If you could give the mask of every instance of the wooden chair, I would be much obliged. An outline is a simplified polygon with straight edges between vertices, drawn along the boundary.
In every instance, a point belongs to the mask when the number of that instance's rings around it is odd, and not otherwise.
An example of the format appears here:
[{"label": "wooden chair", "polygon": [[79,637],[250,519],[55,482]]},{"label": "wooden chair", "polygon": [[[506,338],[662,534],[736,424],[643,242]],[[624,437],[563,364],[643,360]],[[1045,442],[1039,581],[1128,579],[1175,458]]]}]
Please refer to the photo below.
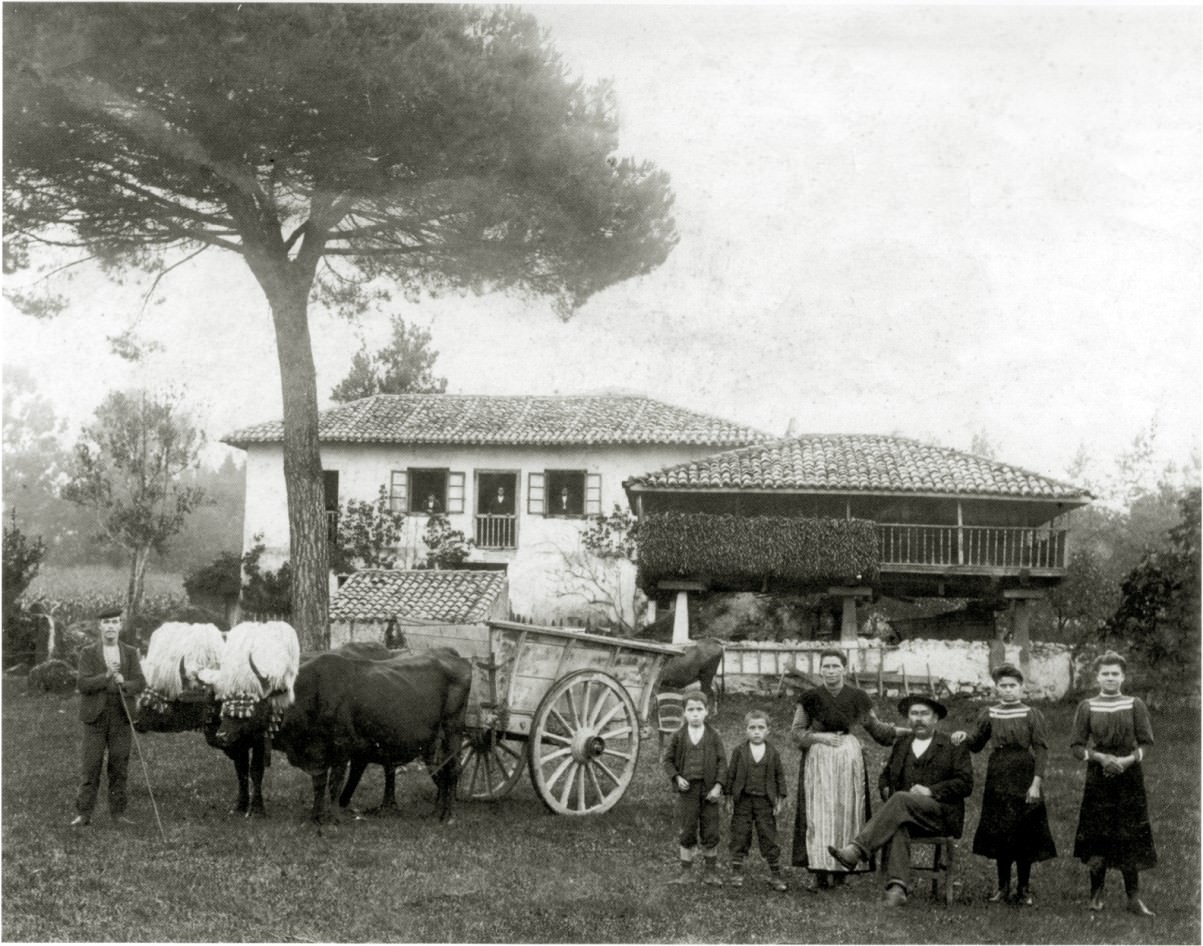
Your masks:
[{"label": "wooden chair", "polygon": [[656,694],[658,744],[662,746],[665,736],[670,736],[681,728],[684,724],[684,696],[681,692],[669,691],[661,691]]},{"label": "wooden chair", "polygon": [[930,866],[912,864],[912,872],[917,878],[931,878],[931,897],[938,900],[938,888],[941,881],[944,886],[944,898],[946,903],[951,905],[954,897],[954,876],[956,864],[955,853],[955,839],[949,836],[914,836],[910,838],[912,858],[916,847],[929,847],[933,850]]}]

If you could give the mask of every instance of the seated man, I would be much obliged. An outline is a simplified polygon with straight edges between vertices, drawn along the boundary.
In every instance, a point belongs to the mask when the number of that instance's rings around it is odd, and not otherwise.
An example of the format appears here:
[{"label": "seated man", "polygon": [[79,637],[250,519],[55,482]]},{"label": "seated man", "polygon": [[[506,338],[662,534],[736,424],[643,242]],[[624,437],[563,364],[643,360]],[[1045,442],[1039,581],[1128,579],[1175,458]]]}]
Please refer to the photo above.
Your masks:
[{"label": "seated man", "polygon": [[905,905],[910,885],[910,836],[939,835],[959,837],[963,828],[964,800],[973,790],[973,774],[969,751],[963,746],[954,746],[947,734],[937,732],[938,721],[947,715],[947,708],[933,699],[917,694],[904,697],[898,704],[899,712],[907,717],[912,733],[895,741],[891,756],[879,779],[879,787],[885,802],[847,846],[828,848],[830,854],[851,871],[877,849],[888,846],[885,904],[890,907]]}]

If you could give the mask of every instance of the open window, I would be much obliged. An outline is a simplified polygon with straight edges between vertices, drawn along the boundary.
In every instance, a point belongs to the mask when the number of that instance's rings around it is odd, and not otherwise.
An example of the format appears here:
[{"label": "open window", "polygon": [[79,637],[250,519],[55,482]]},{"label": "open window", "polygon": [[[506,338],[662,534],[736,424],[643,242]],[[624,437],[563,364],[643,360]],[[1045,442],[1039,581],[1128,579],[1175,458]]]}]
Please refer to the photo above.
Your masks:
[{"label": "open window", "polygon": [[410,468],[404,471],[393,471],[390,482],[390,506],[395,511],[404,511],[413,515],[455,514],[464,512],[464,491],[465,473],[436,468]]},{"label": "open window", "polygon": [[516,548],[517,521],[516,517],[519,476],[516,471],[476,471],[476,497],[475,540],[478,547],[488,549],[503,549]]},{"label": "open window", "polygon": [[541,473],[529,474],[528,493],[528,512],[536,515],[570,518],[601,514],[601,474],[591,474],[583,470],[547,470]]},{"label": "open window", "polygon": [[335,470],[323,470],[324,507],[326,516],[328,541],[333,542],[337,541],[338,512],[339,508],[339,472]]}]

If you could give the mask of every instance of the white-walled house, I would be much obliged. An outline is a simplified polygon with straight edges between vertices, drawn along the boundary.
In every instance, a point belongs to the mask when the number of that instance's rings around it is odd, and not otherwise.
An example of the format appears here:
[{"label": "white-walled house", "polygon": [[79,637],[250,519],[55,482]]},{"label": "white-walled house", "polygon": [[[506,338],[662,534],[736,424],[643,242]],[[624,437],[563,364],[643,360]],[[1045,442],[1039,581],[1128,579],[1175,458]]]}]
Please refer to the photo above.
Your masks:
[{"label": "white-walled house", "polygon": [[[565,556],[574,554],[588,517],[628,507],[622,481],[635,474],[685,462],[722,449],[771,440],[764,432],[640,396],[487,396],[416,394],[371,396],[320,413],[319,436],[330,515],[347,499],[374,500],[383,485],[395,510],[408,514],[399,567],[409,567],[426,556],[422,536],[432,507],[477,544],[470,561],[507,567],[512,610],[537,620],[553,620],[582,612],[582,602],[565,581]],[[250,548],[259,534],[265,547],[262,566],[274,569],[289,556],[289,535],[282,458],[282,422],[275,421],[242,428],[222,440],[247,452],[243,549]],[[622,579],[633,587],[632,568]]]}]

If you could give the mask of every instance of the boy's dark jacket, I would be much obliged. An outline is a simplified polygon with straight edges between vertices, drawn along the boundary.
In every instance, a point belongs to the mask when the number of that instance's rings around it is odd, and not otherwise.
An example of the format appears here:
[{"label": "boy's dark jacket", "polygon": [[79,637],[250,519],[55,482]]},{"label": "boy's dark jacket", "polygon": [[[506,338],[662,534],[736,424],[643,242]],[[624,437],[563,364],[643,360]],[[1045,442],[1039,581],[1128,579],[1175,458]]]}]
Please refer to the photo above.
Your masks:
[{"label": "boy's dark jacket", "polygon": [[[750,751],[750,743],[744,741],[733,751],[728,769],[728,776],[724,784],[724,792],[732,796],[734,801],[738,801],[744,791],[750,767],[754,764]],[[779,753],[771,743],[765,742],[766,753],[763,761],[766,766],[766,790],[769,801],[773,803],[789,794],[783,765]]]},{"label": "boy's dark jacket", "polygon": [[[717,783],[725,783],[727,775],[727,764],[725,751],[718,733],[708,724],[704,724],[704,733],[700,744],[703,754],[703,778],[704,788],[707,792]],[[685,763],[685,754],[689,746],[687,731],[689,726],[685,725],[674,733],[662,757],[663,769],[675,786],[675,778],[680,775]]]}]

